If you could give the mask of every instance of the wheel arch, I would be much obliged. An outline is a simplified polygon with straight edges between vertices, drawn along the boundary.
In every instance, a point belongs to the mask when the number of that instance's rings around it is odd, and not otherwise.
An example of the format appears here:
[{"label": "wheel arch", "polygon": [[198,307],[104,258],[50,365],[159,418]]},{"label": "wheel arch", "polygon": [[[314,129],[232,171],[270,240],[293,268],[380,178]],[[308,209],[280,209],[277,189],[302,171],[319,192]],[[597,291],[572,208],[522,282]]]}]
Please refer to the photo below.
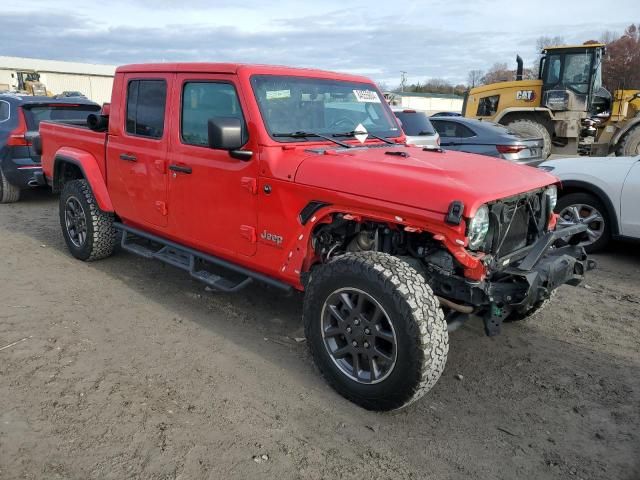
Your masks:
[{"label": "wheel arch", "polygon": [[77,151],[74,149],[60,149],[54,157],[52,188],[54,192],[59,192],[65,181],[76,179],[86,179],[93,193],[99,208],[103,211],[108,212],[113,212],[114,208],[107,189],[106,183],[97,163],[95,157],[87,152]]},{"label": "wheel arch", "polygon": [[629,120],[627,124],[617,132],[612,138],[610,144],[610,152],[615,151],[626,135],[637,128],[640,128],[640,116],[633,118]]},{"label": "wheel arch", "polygon": [[567,181],[562,181],[561,184],[560,196],[564,196],[573,193],[587,193],[592,195],[602,202],[606,209],[606,212],[611,222],[611,233],[614,235],[619,235],[620,230],[619,229],[618,217],[615,208],[608,195],[600,188],[590,183],[578,180],[569,180]]},{"label": "wheel arch", "polygon": [[465,247],[466,235],[466,221],[461,221],[460,225],[450,225],[445,222],[432,219],[428,221],[408,218],[387,212],[373,211],[333,204],[329,202],[316,202],[324,204],[318,207],[302,227],[298,241],[293,247],[285,265],[287,270],[292,266],[297,269],[297,274],[302,273],[302,285],[306,282],[305,277],[312,268],[320,263],[315,253],[311,242],[317,230],[323,225],[332,223],[336,215],[341,215],[344,220],[353,221],[357,223],[370,222],[385,224],[392,228],[403,230],[408,234],[421,233],[428,233],[461,264],[464,269],[466,277],[476,280],[482,280],[486,272],[484,264],[477,258],[469,253]]},{"label": "wheel arch", "polygon": [[554,119],[553,113],[549,109],[536,107],[516,107],[512,108],[507,108],[501,111],[494,119],[495,122],[505,125],[509,122],[518,118],[522,119],[531,118],[538,118],[542,119],[547,123],[551,123]]}]

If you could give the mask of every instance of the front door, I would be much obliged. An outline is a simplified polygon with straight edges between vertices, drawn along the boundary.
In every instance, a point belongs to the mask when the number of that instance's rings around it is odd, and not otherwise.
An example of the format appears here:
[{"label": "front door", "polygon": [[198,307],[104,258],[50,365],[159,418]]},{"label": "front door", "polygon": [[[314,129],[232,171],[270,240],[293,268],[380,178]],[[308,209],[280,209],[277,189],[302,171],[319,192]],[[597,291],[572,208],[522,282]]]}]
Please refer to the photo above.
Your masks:
[{"label": "front door", "polygon": [[630,170],[625,180],[621,197],[621,232],[623,235],[635,238],[640,238],[640,208],[637,207],[640,205],[640,156]]},{"label": "front door", "polygon": [[120,114],[123,124],[117,130],[118,134],[110,135],[107,151],[107,155],[110,195],[116,211],[123,219],[145,226],[159,226],[163,227],[167,225],[167,174],[165,163],[168,147],[169,116],[167,107],[170,99],[170,91],[166,75],[156,74],[149,74],[142,77],[133,74],[125,76],[126,101],[122,105]]},{"label": "front door", "polygon": [[229,256],[239,255],[250,256],[256,252],[257,200],[257,184],[258,166],[257,153],[248,162],[233,158],[228,151],[212,149],[208,146],[208,120],[217,117],[236,117],[243,121],[247,141],[243,149],[257,152],[257,144],[246,132],[249,120],[246,116],[247,109],[243,107],[244,101],[238,94],[234,76],[209,74],[178,74],[173,93],[176,111],[180,116],[180,120],[172,130],[170,147],[168,155],[169,181],[169,232],[175,238],[196,248],[207,252]]}]

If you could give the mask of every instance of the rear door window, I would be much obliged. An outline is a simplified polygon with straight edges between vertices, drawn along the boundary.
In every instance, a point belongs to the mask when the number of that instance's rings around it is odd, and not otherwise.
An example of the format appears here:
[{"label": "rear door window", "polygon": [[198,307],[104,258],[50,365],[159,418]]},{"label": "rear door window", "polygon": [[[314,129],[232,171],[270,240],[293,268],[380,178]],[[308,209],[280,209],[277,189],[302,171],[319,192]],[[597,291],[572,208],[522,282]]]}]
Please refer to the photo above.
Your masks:
[{"label": "rear door window", "polygon": [[133,135],[159,139],[163,136],[164,126],[167,85],[164,80],[134,80],[129,82],[127,91],[126,120],[126,132]]},{"label": "rear door window", "polygon": [[435,118],[432,122],[436,130],[437,130],[441,137],[446,138],[456,137],[461,138],[467,138],[471,137],[476,136],[476,133],[468,127],[460,123],[451,121],[435,120]]},{"label": "rear door window", "polygon": [[52,104],[44,105],[37,105],[31,106],[27,104],[22,107],[25,114],[25,119],[27,124],[27,128],[31,131],[38,130],[41,121],[71,121],[86,122],[88,115],[100,111],[101,107],[97,105]]},{"label": "rear door window", "polygon": [[405,112],[399,111],[395,113],[402,123],[402,127],[406,135],[413,136],[434,135],[435,131],[434,128],[426,114],[421,112]]}]

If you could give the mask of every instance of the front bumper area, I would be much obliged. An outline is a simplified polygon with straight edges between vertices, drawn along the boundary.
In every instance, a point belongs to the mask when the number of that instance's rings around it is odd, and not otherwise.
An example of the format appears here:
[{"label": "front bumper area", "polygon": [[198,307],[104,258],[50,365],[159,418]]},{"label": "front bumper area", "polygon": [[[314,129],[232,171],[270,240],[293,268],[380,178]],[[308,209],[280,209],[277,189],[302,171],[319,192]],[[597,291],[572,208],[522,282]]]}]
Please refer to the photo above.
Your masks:
[{"label": "front bumper area", "polygon": [[492,336],[500,333],[502,322],[513,314],[521,314],[538,306],[548,298],[555,289],[564,284],[576,286],[582,281],[586,272],[595,268],[595,261],[588,259],[583,248],[577,245],[586,230],[586,225],[577,225],[558,231],[548,232],[529,248],[524,257],[492,272],[488,279],[478,282],[472,282],[460,277],[443,278],[437,282],[436,293],[448,299],[474,307],[474,314],[483,318],[487,335]]}]

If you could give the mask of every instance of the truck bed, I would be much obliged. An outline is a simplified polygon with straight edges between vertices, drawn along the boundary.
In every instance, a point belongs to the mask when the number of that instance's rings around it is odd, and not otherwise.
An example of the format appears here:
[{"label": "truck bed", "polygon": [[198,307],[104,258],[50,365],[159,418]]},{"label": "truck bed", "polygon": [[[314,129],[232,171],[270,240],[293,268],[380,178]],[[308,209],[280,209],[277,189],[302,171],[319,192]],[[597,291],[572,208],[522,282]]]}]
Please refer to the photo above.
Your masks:
[{"label": "truck bed", "polygon": [[106,178],[105,152],[107,133],[94,131],[88,128],[85,123],[79,124],[73,121],[43,121],[40,125],[40,136],[42,144],[42,154],[41,159],[43,171],[48,183],[52,182],[55,156],[60,155],[64,156],[65,149],[71,150],[75,152],[82,152],[92,156],[96,159],[102,175]]}]

